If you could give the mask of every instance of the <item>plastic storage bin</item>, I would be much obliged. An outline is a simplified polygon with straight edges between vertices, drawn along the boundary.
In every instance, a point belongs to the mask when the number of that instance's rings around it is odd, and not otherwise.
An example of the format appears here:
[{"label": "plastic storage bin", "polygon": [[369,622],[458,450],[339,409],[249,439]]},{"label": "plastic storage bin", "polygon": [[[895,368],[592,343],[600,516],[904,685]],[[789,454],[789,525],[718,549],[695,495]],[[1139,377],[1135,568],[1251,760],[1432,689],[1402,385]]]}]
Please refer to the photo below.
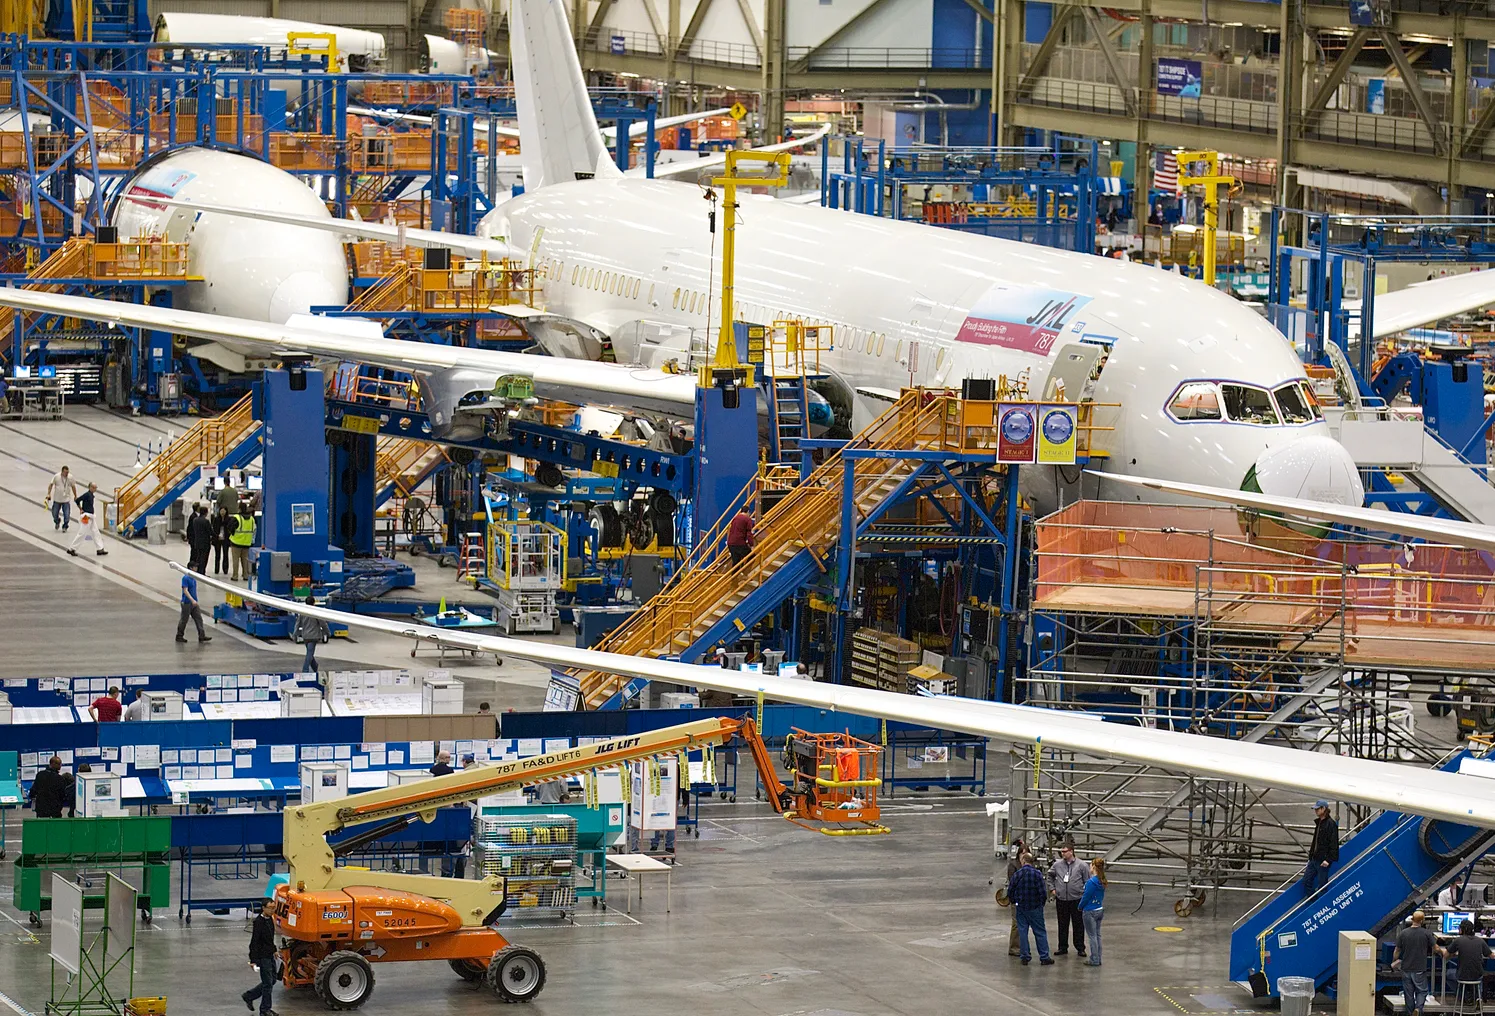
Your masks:
[{"label": "plastic storage bin", "polygon": [[1316,994],[1316,985],[1312,978],[1285,976],[1277,979],[1278,993],[1281,999],[1281,1016],[1309,1016],[1313,999]]}]

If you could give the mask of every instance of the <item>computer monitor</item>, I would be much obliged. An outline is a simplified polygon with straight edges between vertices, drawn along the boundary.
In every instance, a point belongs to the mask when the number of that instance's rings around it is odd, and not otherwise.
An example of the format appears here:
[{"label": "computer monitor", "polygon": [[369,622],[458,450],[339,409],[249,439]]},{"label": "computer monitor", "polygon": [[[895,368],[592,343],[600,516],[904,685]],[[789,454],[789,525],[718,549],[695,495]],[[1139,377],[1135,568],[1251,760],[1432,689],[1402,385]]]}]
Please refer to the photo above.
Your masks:
[{"label": "computer monitor", "polygon": [[263,487],[263,477],[259,475],[249,474],[247,477],[247,489],[250,491],[260,491]]},{"label": "computer monitor", "polygon": [[1451,936],[1460,934],[1460,926],[1464,920],[1473,921],[1473,912],[1447,912],[1442,915],[1442,933]]}]

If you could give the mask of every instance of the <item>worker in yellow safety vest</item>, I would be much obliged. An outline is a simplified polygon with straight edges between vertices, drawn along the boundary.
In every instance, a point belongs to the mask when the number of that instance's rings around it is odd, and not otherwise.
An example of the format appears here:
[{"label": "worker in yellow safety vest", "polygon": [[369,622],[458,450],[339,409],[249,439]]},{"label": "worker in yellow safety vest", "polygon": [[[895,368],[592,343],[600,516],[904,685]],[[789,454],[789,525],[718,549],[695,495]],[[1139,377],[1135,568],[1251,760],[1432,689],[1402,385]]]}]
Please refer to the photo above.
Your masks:
[{"label": "worker in yellow safety vest", "polygon": [[230,536],[231,574],[231,581],[238,581],[241,576],[247,582],[250,576],[250,569],[248,551],[254,536],[254,520],[252,515],[245,514],[245,507],[241,505],[238,514],[232,517],[236,527]]}]

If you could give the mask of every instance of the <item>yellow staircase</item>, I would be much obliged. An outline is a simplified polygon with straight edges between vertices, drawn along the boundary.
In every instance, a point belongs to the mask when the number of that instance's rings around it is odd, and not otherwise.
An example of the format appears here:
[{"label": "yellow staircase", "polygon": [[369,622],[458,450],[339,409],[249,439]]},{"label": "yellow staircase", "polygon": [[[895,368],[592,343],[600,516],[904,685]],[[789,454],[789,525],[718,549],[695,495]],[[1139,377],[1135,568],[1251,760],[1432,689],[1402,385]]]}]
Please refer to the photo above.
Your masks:
[{"label": "yellow staircase", "polygon": [[[849,462],[854,470],[853,495],[857,523],[879,507],[921,464],[899,457],[849,459],[838,452],[774,505],[765,516],[757,516],[759,482],[756,478],[737,499],[759,518],[753,552],[734,568],[725,549],[726,527],[733,508],[698,543],[671,583],[595,647],[601,650],[651,658],[677,654],[700,639],[797,554],[809,548],[821,570],[838,540],[842,518],[844,468]],[[960,447],[965,443],[953,411],[958,401],[951,396],[912,390],[845,447],[852,449],[923,450]],[[629,678],[603,672],[576,672],[582,701],[589,710],[599,708],[626,684]]]},{"label": "yellow staircase", "polygon": [[442,446],[427,441],[389,436],[379,436],[377,447],[375,491],[378,498],[382,499],[387,490],[391,496],[404,498],[409,496],[432,471],[448,459]]},{"label": "yellow staircase", "polygon": [[252,395],[247,394],[224,413],[211,419],[200,419],[115,492],[117,531],[128,534],[163,496],[189,481],[203,466],[215,466],[252,436],[260,425],[251,414]]},{"label": "yellow staircase", "polygon": [[[68,240],[52,254],[28,273],[28,279],[24,286],[43,292],[61,292],[63,286],[38,284],[47,278],[79,278],[88,276],[92,240],[75,237]],[[14,313],[2,313],[0,317],[0,362],[4,361],[7,352],[12,348],[16,316]],[[28,322],[39,315],[29,314],[25,317]]]}]

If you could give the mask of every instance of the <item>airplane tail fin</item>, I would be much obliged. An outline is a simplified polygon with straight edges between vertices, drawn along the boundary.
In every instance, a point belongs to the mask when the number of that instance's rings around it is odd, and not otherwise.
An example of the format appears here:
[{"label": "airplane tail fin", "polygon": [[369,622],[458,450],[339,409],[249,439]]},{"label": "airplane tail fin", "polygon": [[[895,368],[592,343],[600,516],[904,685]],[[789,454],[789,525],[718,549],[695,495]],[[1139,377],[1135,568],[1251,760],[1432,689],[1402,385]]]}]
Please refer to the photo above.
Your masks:
[{"label": "airplane tail fin", "polygon": [[564,0],[512,0],[510,11],[512,66],[520,127],[521,160],[526,191],[579,179],[621,176],[601,138],[566,15]]}]

